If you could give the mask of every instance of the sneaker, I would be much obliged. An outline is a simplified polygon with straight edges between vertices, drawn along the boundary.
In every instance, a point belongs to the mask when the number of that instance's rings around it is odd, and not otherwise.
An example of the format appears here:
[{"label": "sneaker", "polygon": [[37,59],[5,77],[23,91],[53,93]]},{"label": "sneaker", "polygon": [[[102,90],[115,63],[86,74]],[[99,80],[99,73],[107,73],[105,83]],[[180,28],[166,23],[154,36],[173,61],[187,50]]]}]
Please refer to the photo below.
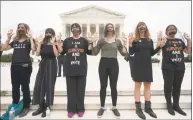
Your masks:
[{"label": "sneaker", "polygon": [[50,107],[47,107],[46,111],[46,115],[49,116],[50,116],[51,112]]},{"label": "sneaker", "polygon": [[78,117],[83,117],[84,113],[85,112],[78,112]]},{"label": "sneaker", "polygon": [[68,118],[72,118],[74,115],[74,113],[72,112],[68,112]]},{"label": "sneaker", "polygon": [[100,108],[97,114],[98,118],[101,118],[103,115],[105,111],[105,109],[104,108]]},{"label": "sneaker", "polygon": [[112,111],[116,118],[120,118],[120,114],[117,108],[112,108]]}]

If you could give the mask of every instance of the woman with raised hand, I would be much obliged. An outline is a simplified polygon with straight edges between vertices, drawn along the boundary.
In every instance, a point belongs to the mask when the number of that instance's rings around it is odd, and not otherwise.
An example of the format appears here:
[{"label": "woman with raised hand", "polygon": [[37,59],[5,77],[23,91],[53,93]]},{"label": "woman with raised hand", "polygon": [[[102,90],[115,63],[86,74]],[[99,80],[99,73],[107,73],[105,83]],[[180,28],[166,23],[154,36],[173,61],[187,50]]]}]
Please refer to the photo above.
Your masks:
[{"label": "woman with raised hand", "polygon": [[54,100],[54,95],[55,85],[57,74],[57,62],[56,58],[59,54],[56,43],[55,32],[52,28],[47,28],[45,32],[45,36],[43,39],[40,35],[38,42],[38,45],[36,53],[37,56],[41,56],[41,60],[39,64],[39,69],[36,78],[36,80],[34,88],[32,104],[35,105],[39,104],[39,108],[34,112],[31,114],[34,116],[38,115],[42,113],[42,117],[45,117],[50,114],[50,108],[53,104]]},{"label": "woman with raised hand", "polygon": [[67,92],[67,108],[68,114],[66,115],[70,118],[72,118],[77,112],[78,116],[79,117],[83,117],[83,116],[85,112],[85,106],[84,102],[85,94],[86,83],[87,71],[87,55],[91,55],[92,53],[92,44],[90,44],[90,40],[86,39],[87,38],[80,37],[81,32],[81,28],[79,24],[77,23],[75,23],[71,25],[71,31],[73,34],[73,36],[71,37],[66,38],[63,42],[63,46],[61,43],[58,48],[62,55],[66,54],[65,67],[66,78]]},{"label": "woman with raised hand", "polygon": [[136,110],[136,114],[142,119],[146,119],[146,117],[142,111],[140,97],[140,91],[142,83],[143,83],[144,87],[145,107],[145,112],[149,114],[151,116],[155,118],[157,118],[156,114],[153,111],[151,107],[151,90],[150,88],[153,81],[152,68],[152,64],[151,57],[157,53],[161,48],[164,44],[164,42],[161,43],[160,44],[158,40],[159,45],[155,50],[154,47],[153,42],[151,38],[150,39],[150,34],[148,28],[144,22],[139,22],[136,28],[135,32],[135,36],[134,38],[132,33],[130,33],[128,38],[129,40],[129,56],[126,56],[130,58],[130,62],[131,76],[134,82],[135,82],[134,93]]},{"label": "woman with raised hand", "polygon": [[98,117],[102,117],[104,113],[105,109],[106,87],[107,89],[108,79],[109,76],[110,81],[111,94],[112,100],[112,111],[114,115],[118,118],[120,117],[120,114],[117,108],[116,109],[117,103],[117,84],[119,72],[119,66],[117,58],[118,54],[117,50],[118,51],[119,51],[122,56],[124,56],[127,54],[127,50],[126,48],[127,44],[127,40],[125,41],[123,41],[123,46],[121,40],[117,39],[115,36],[115,29],[113,24],[109,23],[107,24],[106,24],[104,32],[104,38],[98,40],[98,43],[96,40],[93,44],[92,54],[95,55],[97,55],[100,51],[101,49],[101,57],[99,65],[99,69],[100,87],[100,99],[101,107],[98,112],[97,115]]},{"label": "woman with raised hand", "polygon": [[[181,86],[183,79],[185,71],[184,56],[184,52],[188,54],[191,54],[191,39],[188,34],[184,33],[184,36],[183,36],[186,40],[187,41],[187,45],[185,45],[184,41],[181,39],[175,37],[176,34],[178,30],[176,26],[174,25],[171,25],[167,26],[165,33],[168,36],[164,38],[162,36],[162,40],[166,40],[166,44],[165,45],[162,49],[162,57],[163,55],[162,62],[162,71],[164,82],[164,91],[165,97],[167,104],[168,113],[172,115],[176,115],[175,114],[174,110],[183,115],[186,115],[186,113],[180,108],[179,103],[181,88]],[[173,96],[173,103],[172,105],[171,96]]]},{"label": "woman with raised hand", "polygon": [[18,104],[20,100],[20,84],[22,89],[23,94],[23,98],[24,104],[22,112],[19,115],[19,117],[23,117],[26,116],[30,109],[31,98],[30,95],[30,86],[29,88],[31,74],[32,72],[32,62],[30,58],[30,50],[35,51],[35,43],[34,43],[30,29],[28,25],[24,23],[19,23],[17,27],[16,35],[11,43],[10,42],[14,33],[12,29],[7,33],[7,41],[2,45],[1,50],[8,50],[12,48],[14,49],[13,52],[11,67],[11,76],[12,90],[12,94],[13,104]]}]

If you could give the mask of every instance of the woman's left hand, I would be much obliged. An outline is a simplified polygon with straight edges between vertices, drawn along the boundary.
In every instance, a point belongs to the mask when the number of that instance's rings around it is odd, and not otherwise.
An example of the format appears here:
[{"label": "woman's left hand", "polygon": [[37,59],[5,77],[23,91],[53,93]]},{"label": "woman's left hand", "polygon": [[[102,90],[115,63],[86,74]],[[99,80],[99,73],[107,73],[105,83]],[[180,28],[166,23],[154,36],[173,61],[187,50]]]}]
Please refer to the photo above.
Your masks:
[{"label": "woman's left hand", "polygon": [[127,46],[127,41],[128,43],[127,37],[123,31],[122,35],[122,39],[124,47],[125,46]]},{"label": "woman's left hand", "polygon": [[190,40],[190,36],[186,33],[184,33],[184,37],[186,40]]}]

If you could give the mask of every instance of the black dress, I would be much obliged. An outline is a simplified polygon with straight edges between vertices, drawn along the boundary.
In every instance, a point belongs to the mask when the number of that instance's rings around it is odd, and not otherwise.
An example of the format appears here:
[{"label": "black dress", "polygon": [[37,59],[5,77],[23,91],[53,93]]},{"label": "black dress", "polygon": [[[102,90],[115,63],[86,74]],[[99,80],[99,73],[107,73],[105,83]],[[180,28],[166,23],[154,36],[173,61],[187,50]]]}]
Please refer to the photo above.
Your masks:
[{"label": "black dress", "polygon": [[132,47],[129,48],[130,64],[131,76],[134,81],[139,82],[153,82],[152,67],[152,65],[151,56],[155,55],[160,49],[159,47],[154,50],[153,41],[151,40],[146,40],[145,38],[141,38],[141,40],[136,40],[132,43]]},{"label": "black dress", "polygon": [[53,46],[51,45],[44,45],[44,43],[41,47],[40,55],[41,55],[42,60],[40,61],[39,68],[36,78],[35,86],[34,87],[33,97],[32,104],[34,105],[39,104],[43,103],[46,97],[46,104],[49,106],[53,105],[54,93],[55,85],[57,74],[57,61],[53,51]]}]

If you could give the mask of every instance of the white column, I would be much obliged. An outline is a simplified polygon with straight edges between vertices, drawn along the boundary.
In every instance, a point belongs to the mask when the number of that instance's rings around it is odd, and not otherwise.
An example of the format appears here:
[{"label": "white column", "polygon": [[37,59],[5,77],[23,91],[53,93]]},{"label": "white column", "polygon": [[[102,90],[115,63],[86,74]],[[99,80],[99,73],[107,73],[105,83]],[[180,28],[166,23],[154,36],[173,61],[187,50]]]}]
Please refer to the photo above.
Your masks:
[{"label": "white column", "polygon": [[68,37],[72,37],[73,35],[71,31],[71,25],[72,25],[71,23],[69,28],[70,36]]},{"label": "white column", "polygon": [[87,30],[86,37],[90,31],[90,24],[91,23],[87,24]]},{"label": "white column", "polygon": [[95,26],[96,28],[96,32],[99,33],[99,24],[97,24]]},{"label": "white column", "polygon": [[119,24],[119,28],[120,36],[118,37],[122,37],[122,32],[124,32],[123,29],[123,24]]},{"label": "white column", "polygon": [[63,28],[62,35],[62,39],[65,39],[66,37],[66,24],[63,23]]},{"label": "white column", "polygon": [[81,29],[81,33],[80,36],[83,36],[83,26],[84,25],[80,24]]}]

